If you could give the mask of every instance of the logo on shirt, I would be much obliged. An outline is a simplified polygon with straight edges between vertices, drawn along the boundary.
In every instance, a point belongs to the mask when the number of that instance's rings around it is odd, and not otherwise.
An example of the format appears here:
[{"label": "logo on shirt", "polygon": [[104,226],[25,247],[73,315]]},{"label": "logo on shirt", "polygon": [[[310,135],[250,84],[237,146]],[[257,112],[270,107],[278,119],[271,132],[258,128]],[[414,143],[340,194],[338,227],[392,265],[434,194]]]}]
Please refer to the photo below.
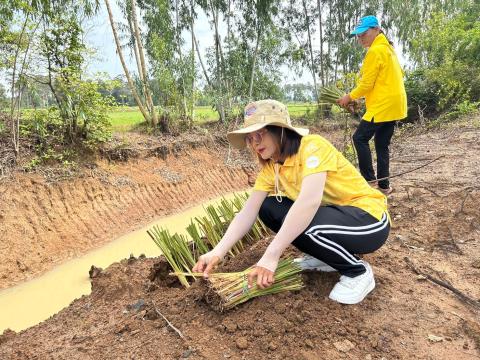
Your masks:
[{"label": "logo on shirt", "polygon": [[310,156],[306,161],[306,167],[310,169],[317,168],[320,162],[319,158],[316,156]]}]

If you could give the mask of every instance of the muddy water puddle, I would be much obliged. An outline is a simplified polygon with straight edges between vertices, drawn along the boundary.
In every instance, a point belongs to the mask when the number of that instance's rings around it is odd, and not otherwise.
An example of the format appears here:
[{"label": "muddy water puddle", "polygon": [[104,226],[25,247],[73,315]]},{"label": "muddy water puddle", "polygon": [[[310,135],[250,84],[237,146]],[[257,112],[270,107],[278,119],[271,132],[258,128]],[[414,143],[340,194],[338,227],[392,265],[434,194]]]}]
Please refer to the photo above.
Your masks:
[{"label": "muddy water puddle", "polygon": [[[125,235],[111,242],[76,259],[71,260],[61,265],[39,277],[13,287],[0,291],[0,335],[7,327],[17,332],[42,322],[69,305],[74,300],[91,292],[91,285],[88,272],[91,266],[105,268],[113,263],[129,257],[131,255],[137,257],[144,253],[147,257],[160,256],[160,251],[145,231],[156,225],[168,229],[171,233],[175,232],[186,234],[185,228],[193,217],[205,214],[204,207],[218,202],[220,198],[186,210],[186,211],[153,222],[141,229]],[[228,199],[233,198],[233,194],[224,197]]]}]

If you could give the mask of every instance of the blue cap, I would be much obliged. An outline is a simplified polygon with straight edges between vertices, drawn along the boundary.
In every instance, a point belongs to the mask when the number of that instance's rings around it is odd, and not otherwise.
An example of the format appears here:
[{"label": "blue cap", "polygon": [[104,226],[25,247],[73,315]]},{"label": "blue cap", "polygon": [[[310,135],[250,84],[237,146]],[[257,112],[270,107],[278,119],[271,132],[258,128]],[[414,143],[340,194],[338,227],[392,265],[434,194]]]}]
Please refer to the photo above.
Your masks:
[{"label": "blue cap", "polygon": [[356,27],[350,34],[352,36],[361,34],[371,28],[379,27],[379,23],[376,17],[372,15],[362,17],[359,23]]}]

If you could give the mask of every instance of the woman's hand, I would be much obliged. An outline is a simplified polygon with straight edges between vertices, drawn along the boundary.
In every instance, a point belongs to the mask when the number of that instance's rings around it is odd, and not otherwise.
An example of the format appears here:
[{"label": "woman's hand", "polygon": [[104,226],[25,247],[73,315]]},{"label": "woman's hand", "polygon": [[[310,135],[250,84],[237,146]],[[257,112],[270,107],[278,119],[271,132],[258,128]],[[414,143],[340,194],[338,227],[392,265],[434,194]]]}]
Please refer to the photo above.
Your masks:
[{"label": "woman's hand", "polygon": [[338,105],[344,108],[347,108],[350,102],[352,102],[352,100],[349,94],[347,94],[342,97],[338,99],[336,101]]},{"label": "woman's hand", "polygon": [[192,269],[192,272],[196,272],[199,273],[203,272],[203,277],[208,279],[208,275],[217,267],[221,260],[219,256],[215,255],[214,255],[211,251],[199,257],[198,261]]},{"label": "woman's hand", "polygon": [[260,266],[257,266],[249,273],[248,278],[248,284],[249,288],[253,287],[254,282],[256,277],[257,286],[262,289],[270,287],[273,284],[274,280],[274,272]]}]

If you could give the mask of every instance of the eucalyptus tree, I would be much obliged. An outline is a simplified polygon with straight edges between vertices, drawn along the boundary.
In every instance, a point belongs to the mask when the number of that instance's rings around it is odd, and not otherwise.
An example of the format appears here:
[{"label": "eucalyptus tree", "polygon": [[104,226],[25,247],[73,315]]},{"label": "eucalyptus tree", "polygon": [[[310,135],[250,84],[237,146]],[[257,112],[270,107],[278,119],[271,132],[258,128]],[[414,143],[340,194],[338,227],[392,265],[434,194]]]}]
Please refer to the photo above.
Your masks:
[{"label": "eucalyptus tree", "polygon": [[249,43],[255,44],[250,57],[251,69],[249,73],[248,100],[252,98],[254,80],[257,61],[262,43],[267,38],[275,34],[275,18],[278,17],[280,1],[276,0],[246,0],[238,2],[238,7],[241,12],[236,21],[240,36],[247,47]]},{"label": "eucalyptus tree", "polygon": [[[12,120],[12,141],[14,145],[15,154],[18,155],[19,149],[20,107],[23,92],[29,87],[29,81],[35,81],[35,77],[28,76],[29,64],[33,57],[30,52],[43,48],[40,43],[52,34],[48,34],[47,30],[52,24],[57,23],[59,18],[66,13],[73,14],[74,22],[78,23],[80,16],[92,16],[98,8],[98,0],[84,0],[80,1],[66,0],[27,0],[23,1],[15,0],[8,1],[0,0],[0,47],[2,51],[2,60],[0,65],[8,70],[10,77],[10,116]],[[59,49],[65,44],[49,44]],[[62,61],[61,57],[57,51],[55,60]],[[50,74],[51,67],[44,70]],[[80,32],[75,32],[76,36],[80,36]]]},{"label": "eucalyptus tree", "polygon": [[311,1],[303,0],[289,0],[284,4],[283,11],[283,25],[290,33],[292,38],[296,39],[297,45],[297,50],[295,54],[297,60],[310,71],[314,85],[315,98],[318,102],[317,73],[317,65],[314,59],[314,55],[312,37],[313,28],[315,25],[316,16],[314,12],[316,9]]},{"label": "eucalyptus tree", "polygon": [[[120,60],[129,86],[136,103],[146,122],[154,127],[158,124],[158,119],[151,95],[149,87],[148,75],[146,66],[143,43],[140,33],[137,17],[137,8],[135,0],[126,0],[119,3],[120,8],[127,19],[128,25],[123,27],[128,30],[129,44],[134,51],[138,72],[138,76],[141,83],[140,87],[143,91],[143,96],[138,92],[133,78],[127,66],[123,52],[123,47],[120,41],[120,36],[117,29],[119,21],[115,21],[109,0],[104,0],[107,10],[118,55]],[[164,123],[164,128],[168,129],[168,125]]]},{"label": "eucalyptus tree", "polygon": [[192,66],[193,48],[185,51],[183,33],[191,31],[193,19],[191,2],[179,0],[143,0],[140,4],[143,11],[143,17],[147,30],[145,36],[146,48],[150,60],[155,81],[158,85],[157,98],[164,109],[173,109],[175,113],[172,117],[179,118],[183,122],[190,125],[194,104],[194,80],[197,73]]},{"label": "eucalyptus tree", "polygon": [[382,24],[385,28],[390,29],[397,41],[409,52],[413,51],[413,43],[419,34],[423,32],[425,28],[425,24],[437,13],[441,12],[445,14],[447,18],[452,18],[460,14],[464,11],[465,7],[476,3],[476,0],[409,0],[411,1],[394,0],[388,1],[384,0],[382,3]]},{"label": "eucalyptus tree", "polygon": [[[232,95],[231,91],[232,85],[231,80],[226,75],[225,46],[225,41],[228,50],[232,41],[230,24],[233,13],[231,10],[233,0],[196,0],[196,4],[200,10],[204,12],[208,19],[212,29],[213,41],[214,43],[213,48],[207,49],[206,60],[208,66],[211,71],[208,77],[209,81],[209,89],[213,94],[214,104],[220,116],[220,120],[224,123],[226,123],[232,108]],[[222,39],[220,32],[222,18],[227,25],[227,34],[226,39]],[[199,53],[199,60],[201,58]]]}]

